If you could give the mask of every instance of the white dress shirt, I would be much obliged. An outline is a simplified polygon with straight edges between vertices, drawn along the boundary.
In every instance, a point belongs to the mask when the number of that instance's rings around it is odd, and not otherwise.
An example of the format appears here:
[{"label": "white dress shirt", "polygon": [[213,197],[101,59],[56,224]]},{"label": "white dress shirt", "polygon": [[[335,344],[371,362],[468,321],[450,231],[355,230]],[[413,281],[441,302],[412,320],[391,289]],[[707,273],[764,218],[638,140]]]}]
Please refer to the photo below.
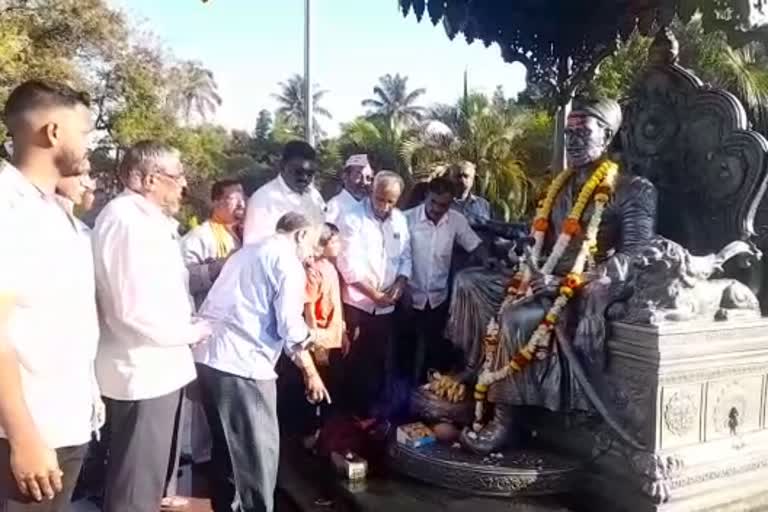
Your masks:
[{"label": "white dress shirt", "polygon": [[[11,308],[6,336],[17,352],[24,400],[34,422],[45,442],[52,448],[83,445],[90,440],[93,405],[93,367],[99,336],[90,240],[87,228],[73,217],[67,214],[54,196],[46,196],[13,167],[0,163],[0,231],[5,241],[0,252],[0,300],[11,300]],[[0,427],[0,438],[6,436]]]},{"label": "white dress shirt", "polygon": [[248,201],[243,236],[245,245],[255,243],[275,233],[277,223],[282,216],[290,212],[295,212],[305,215],[313,223],[321,223],[325,221],[326,205],[319,192],[311,185],[304,194],[300,194],[290,189],[279,174],[277,177],[254,192]]},{"label": "white dress shirt", "polygon": [[354,196],[345,189],[342,189],[342,191],[329,200],[327,207],[326,221],[335,224],[339,222],[339,217],[356,208],[361,203]]},{"label": "white dress shirt", "polygon": [[201,309],[201,315],[212,323],[213,333],[207,341],[194,348],[195,361],[227,373],[255,380],[272,380],[276,378],[274,367],[282,350],[290,355],[308,343],[310,333],[303,317],[306,278],[304,268],[298,256],[295,242],[288,236],[276,234],[256,244],[247,246],[230,257],[208,295]]},{"label": "white dress shirt", "polygon": [[120,400],[139,400],[159,397],[180,389],[196,377],[190,346],[205,337],[209,326],[204,322],[193,322],[191,298],[188,292],[188,274],[182,258],[175,222],[157,207],[135,192],[125,192],[109,203],[98,217],[93,234],[97,294],[101,316],[102,333],[96,363],[96,372],[103,395]]},{"label": "white dress shirt", "polygon": [[447,300],[451,262],[455,242],[468,252],[474,251],[482,242],[479,236],[473,231],[464,215],[452,209],[448,210],[436,224],[426,216],[425,205],[422,204],[405,212],[410,230],[412,241],[413,275],[409,283],[413,306],[416,310],[423,310],[428,305],[434,309]]},{"label": "white dress shirt", "polygon": [[[411,241],[406,218],[400,210],[394,209],[386,220],[382,221],[375,217],[371,206],[370,199],[366,198],[341,219],[340,228],[343,246],[342,252],[338,259],[338,268],[346,283],[356,283],[366,281],[378,290],[383,290],[391,286],[400,275],[410,279],[412,270]],[[344,284],[342,294],[344,303],[371,314],[387,314],[395,311],[393,306],[382,307],[378,306],[353,284]]]}]

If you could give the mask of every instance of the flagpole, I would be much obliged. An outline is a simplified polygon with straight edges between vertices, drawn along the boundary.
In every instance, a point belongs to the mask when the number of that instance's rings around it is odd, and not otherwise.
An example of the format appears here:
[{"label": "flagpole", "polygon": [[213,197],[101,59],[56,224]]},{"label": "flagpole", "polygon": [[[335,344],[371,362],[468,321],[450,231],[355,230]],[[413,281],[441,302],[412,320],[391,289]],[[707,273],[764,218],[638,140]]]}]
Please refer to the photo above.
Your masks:
[{"label": "flagpole", "polygon": [[304,133],[305,139],[309,144],[314,145],[313,116],[313,101],[310,59],[310,23],[311,13],[310,0],[305,0],[304,4],[304,19],[305,23],[304,38],[304,90],[305,106]]}]

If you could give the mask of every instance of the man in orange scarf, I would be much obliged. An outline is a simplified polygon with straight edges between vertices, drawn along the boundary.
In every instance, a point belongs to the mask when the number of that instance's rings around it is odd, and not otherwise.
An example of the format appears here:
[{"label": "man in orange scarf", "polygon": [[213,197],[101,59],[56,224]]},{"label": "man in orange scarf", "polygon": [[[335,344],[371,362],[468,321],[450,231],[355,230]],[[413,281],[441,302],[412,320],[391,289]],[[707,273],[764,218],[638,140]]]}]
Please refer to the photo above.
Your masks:
[{"label": "man in orange scarf", "polygon": [[195,300],[195,306],[199,307],[219,274],[227,257],[241,246],[241,238],[239,233],[245,214],[245,199],[242,185],[237,180],[221,180],[214,183],[211,190],[212,210],[209,220],[189,232],[182,240],[183,257],[190,273],[190,290]]}]

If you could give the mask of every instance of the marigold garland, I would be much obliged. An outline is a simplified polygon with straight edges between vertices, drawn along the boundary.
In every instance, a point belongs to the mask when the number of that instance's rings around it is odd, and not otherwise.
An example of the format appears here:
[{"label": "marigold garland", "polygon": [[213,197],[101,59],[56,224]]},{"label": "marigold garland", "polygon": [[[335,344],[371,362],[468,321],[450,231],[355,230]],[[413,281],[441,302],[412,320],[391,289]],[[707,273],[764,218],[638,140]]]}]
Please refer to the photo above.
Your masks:
[{"label": "marigold garland", "polygon": [[[527,343],[516,352],[504,367],[495,371],[491,369],[498,352],[499,325],[495,318],[490,321],[483,340],[485,357],[482,370],[475,388],[474,397],[476,401],[474,430],[480,431],[487,391],[490,385],[526,368],[535,357],[544,358],[549,348],[552,332],[567,303],[584,284],[583,271],[592,265],[597,248],[597,236],[605,209],[613,192],[618,174],[618,165],[609,159],[600,164],[583,186],[563,225],[552,251],[538,273],[551,275],[567,250],[573,237],[582,233],[581,219],[591,197],[594,202],[594,210],[585,229],[585,236],[571,270],[562,281],[558,295]],[[500,308],[499,315],[507,302],[516,300],[531,293],[529,285],[534,269],[530,268],[530,264],[538,265],[554,202],[563,186],[573,176],[573,171],[565,170],[554,179],[538,208],[532,227],[533,246],[529,262],[523,262],[521,271],[517,272],[507,288],[507,297]]]}]

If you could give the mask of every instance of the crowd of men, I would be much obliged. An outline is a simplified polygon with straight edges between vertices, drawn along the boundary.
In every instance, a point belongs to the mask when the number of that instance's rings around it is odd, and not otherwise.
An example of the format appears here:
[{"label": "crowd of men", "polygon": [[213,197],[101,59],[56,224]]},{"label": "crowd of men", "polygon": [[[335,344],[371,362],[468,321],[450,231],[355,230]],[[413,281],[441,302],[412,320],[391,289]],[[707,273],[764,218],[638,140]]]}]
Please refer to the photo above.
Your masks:
[{"label": "crowd of men", "polygon": [[64,512],[77,481],[89,442],[107,421],[107,461],[103,505],[104,512],[155,512],[171,491],[180,449],[180,425],[192,424],[193,450],[211,463],[213,510],[272,511],[278,461],[277,364],[283,353],[301,373],[308,403],[328,403],[375,429],[387,430],[394,408],[387,386],[395,376],[405,376],[412,382],[425,378],[427,368],[444,370],[456,363],[442,334],[446,320],[455,245],[478,260],[486,259],[485,246],[470,225],[490,217],[488,202],[472,193],[474,167],[467,162],[454,168],[450,178],[433,178],[422,203],[406,212],[397,209],[406,186],[399,174],[384,170],[374,173],[366,155],[350,156],[341,174],[343,190],[326,204],[312,182],[318,169],[314,148],[298,140],[285,145],[277,176],[246,199],[238,181],[222,180],[212,186],[210,219],[180,238],[177,220],[186,182],[180,151],[158,141],[141,141],[125,151],[118,173],[125,190],[103,207],[92,230],[75,217],[73,205],[84,207],[95,186],[88,176],[88,137],[93,125],[87,96],[60,84],[30,80],[12,91],[2,112],[14,145],[10,161],[0,166],[0,227],[8,242],[0,253],[0,509],[7,511]]}]

